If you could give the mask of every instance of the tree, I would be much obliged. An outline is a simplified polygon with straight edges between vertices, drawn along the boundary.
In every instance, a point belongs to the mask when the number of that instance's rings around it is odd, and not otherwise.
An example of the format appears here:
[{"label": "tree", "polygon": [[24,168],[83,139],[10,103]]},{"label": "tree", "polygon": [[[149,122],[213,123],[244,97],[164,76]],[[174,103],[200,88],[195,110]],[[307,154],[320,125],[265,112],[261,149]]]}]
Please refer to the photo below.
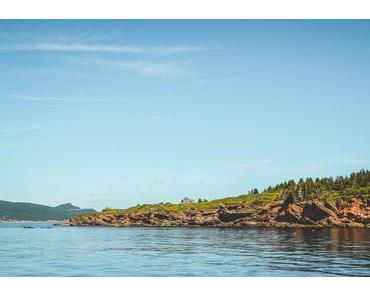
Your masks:
[{"label": "tree", "polygon": [[250,194],[248,195],[257,194],[259,193],[257,188],[255,188],[253,189],[248,192]]}]

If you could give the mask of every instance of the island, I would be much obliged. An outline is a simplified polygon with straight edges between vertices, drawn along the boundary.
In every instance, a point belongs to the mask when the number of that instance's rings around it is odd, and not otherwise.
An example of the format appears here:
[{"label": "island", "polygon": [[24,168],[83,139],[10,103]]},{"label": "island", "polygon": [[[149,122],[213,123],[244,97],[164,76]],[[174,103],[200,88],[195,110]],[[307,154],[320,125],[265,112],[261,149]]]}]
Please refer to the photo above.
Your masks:
[{"label": "island", "polygon": [[200,199],[196,201],[186,198],[180,204],[164,203],[139,205],[125,209],[115,209],[107,208],[100,212],[91,214],[83,214],[73,217],[64,223],[68,226],[102,226],[123,227],[128,226],[143,227],[147,226],[152,227],[333,227],[370,227],[370,170],[362,170],[345,177],[341,176],[335,178],[302,178],[298,181],[290,180],[268,188],[260,192],[256,189],[252,189],[248,194],[238,196],[212,200]]}]

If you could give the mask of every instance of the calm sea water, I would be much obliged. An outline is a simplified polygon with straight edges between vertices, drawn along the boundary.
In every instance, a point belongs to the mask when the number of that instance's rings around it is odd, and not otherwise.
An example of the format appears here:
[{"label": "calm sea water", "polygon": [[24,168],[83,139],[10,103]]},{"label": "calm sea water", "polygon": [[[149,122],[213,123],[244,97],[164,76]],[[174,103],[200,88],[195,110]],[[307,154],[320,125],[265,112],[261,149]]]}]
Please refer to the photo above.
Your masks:
[{"label": "calm sea water", "polygon": [[[205,228],[130,228],[54,227],[50,224],[0,224],[0,276],[7,276],[340,276],[370,276],[370,230],[362,229],[227,229]],[[24,229],[23,225],[36,227],[31,229]]]}]

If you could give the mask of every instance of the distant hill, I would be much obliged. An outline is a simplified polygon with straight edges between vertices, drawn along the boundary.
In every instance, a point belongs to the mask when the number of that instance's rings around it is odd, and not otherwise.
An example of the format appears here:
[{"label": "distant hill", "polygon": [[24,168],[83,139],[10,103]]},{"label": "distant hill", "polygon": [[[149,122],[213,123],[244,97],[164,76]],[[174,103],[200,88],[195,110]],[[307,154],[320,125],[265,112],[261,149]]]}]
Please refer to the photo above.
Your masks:
[{"label": "distant hill", "polygon": [[82,209],[73,205],[70,203],[63,204],[55,207],[52,207],[38,204],[19,202],[12,202],[0,200],[0,220],[28,220],[35,221],[58,220],[65,220],[77,215],[89,213],[96,213],[95,209]]}]

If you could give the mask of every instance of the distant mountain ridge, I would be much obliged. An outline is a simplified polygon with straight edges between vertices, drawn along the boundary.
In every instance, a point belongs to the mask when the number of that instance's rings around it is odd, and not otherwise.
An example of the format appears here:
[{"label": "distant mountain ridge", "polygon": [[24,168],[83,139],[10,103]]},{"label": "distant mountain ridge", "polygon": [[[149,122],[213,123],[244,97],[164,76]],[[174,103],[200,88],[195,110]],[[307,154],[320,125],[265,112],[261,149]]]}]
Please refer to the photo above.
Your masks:
[{"label": "distant mountain ridge", "polygon": [[62,204],[58,206],[54,207],[31,203],[21,202],[12,202],[8,201],[0,200],[0,220],[6,221],[11,220],[26,220],[35,221],[58,220],[65,220],[77,215],[91,213],[96,213],[96,210],[92,209],[82,209],[70,203]]}]

